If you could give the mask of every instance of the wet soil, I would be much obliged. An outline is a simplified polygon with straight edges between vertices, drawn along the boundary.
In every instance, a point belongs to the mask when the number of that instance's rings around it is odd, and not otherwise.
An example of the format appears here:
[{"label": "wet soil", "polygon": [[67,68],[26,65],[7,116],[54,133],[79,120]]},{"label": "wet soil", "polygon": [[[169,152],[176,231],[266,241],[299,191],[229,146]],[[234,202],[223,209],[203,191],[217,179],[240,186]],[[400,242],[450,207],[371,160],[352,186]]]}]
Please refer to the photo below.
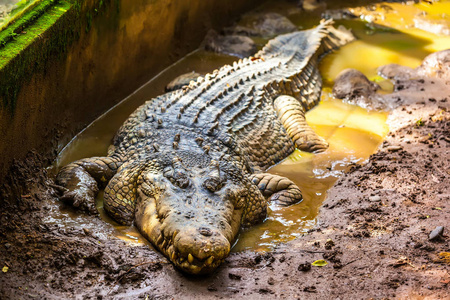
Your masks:
[{"label": "wet soil", "polygon": [[[450,266],[443,253],[449,251],[448,225],[450,221],[449,192],[449,124],[450,78],[424,78],[396,81],[396,92],[386,96],[387,101],[393,101],[398,105],[389,116],[391,132],[379,150],[364,165],[354,165],[329,192],[319,215],[317,226],[301,238],[277,246],[275,250],[267,253],[250,251],[232,253],[218,271],[207,277],[188,277],[175,270],[162,255],[145,245],[134,245],[110,236],[111,226],[96,216],[82,215],[93,226],[86,228],[44,222],[50,210],[59,209],[55,193],[38,154],[31,153],[26,161],[13,165],[11,177],[2,189],[0,240],[0,294],[3,299],[55,299],[68,298],[91,299],[114,298],[168,299],[221,298],[238,298],[245,297],[267,299],[277,298],[286,299],[300,298],[317,299],[444,299],[449,296]],[[438,226],[444,226],[444,236],[430,242],[429,235]],[[324,259],[328,264],[322,267],[310,266],[313,261]],[[22,196],[8,197],[13,192]],[[18,183],[27,181],[25,188]]]},{"label": "wet soil", "polygon": [[[231,298],[270,299],[447,299],[450,288],[450,262],[445,253],[450,252],[448,232],[450,223],[449,188],[450,164],[449,160],[450,80],[449,76],[437,77],[416,76],[412,79],[395,79],[394,93],[382,96],[383,101],[393,107],[388,120],[391,131],[383,144],[364,164],[354,164],[329,192],[321,207],[316,226],[301,238],[276,246],[271,252],[246,251],[234,252],[216,272],[206,277],[187,276],[179,272],[160,254],[145,244],[128,242],[113,236],[114,227],[96,216],[76,214],[71,208],[60,205],[53,187],[52,175],[47,173],[48,160],[32,151],[26,160],[14,164],[0,191],[0,299],[226,299]],[[438,226],[444,226],[444,235],[432,240],[428,236]],[[327,264],[321,267],[310,264],[323,259]],[[76,222],[58,222],[75,216]]]}]

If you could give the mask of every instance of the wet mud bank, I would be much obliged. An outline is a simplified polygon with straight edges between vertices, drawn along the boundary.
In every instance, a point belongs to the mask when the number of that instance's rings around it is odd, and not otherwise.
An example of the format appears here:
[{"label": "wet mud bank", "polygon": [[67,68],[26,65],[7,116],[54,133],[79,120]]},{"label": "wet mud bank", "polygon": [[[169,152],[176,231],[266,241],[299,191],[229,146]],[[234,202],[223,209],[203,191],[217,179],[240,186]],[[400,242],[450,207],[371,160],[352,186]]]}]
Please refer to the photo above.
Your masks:
[{"label": "wet mud bank", "polygon": [[[98,217],[79,213],[69,207],[59,204],[56,191],[42,156],[32,151],[24,160],[14,163],[8,180],[4,182],[8,188],[0,191],[0,199],[10,199],[1,203],[0,223],[0,294],[7,299],[199,299],[226,299],[230,298],[273,299],[445,299],[448,294],[450,279],[448,226],[450,219],[448,203],[449,169],[448,155],[449,143],[449,122],[450,80],[448,64],[442,64],[436,69],[424,67],[425,72],[392,66],[383,74],[392,80],[394,92],[363,100],[366,106],[375,101],[392,108],[388,120],[390,131],[385,141],[369,159],[361,164],[354,164],[328,192],[327,198],[320,207],[320,214],[308,233],[290,242],[273,244],[273,251],[251,250],[232,253],[212,276],[198,277],[186,276],[174,268],[162,255],[147,244],[116,238],[114,227]],[[434,230],[444,225],[443,234]],[[310,265],[318,260],[321,266]],[[327,75],[326,80],[335,79]],[[8,197],[13,193],[19,196]]]},{"label": "wet mud bank", "polygon": [[[57,209],[55,196],[45,180],[41,165],[32,164],[36,160],[32,155],[26,164],[16,165],[17,176],[31,172],[36,173],[16,205],[2,209],[0,234],[3,271],[0,278],[0,291],[6,299],[34,298],[43,299],[79,298],[84,299],[196,299],[201,295],[205,299],[249,298],[254,299],[325,299],[336,298],[359,299],[444,299],[448,296],[449,272],[449,242],[447,228],[450,221],[448,202],[449,170],[448,154],[449,144],[449,78],[422,77],[395,82],[397,91],[387,96],[386,101],[396,101],[396,107],[389,116],[391,131],[380,149],[364,165],[355,165],[328,192],[328,196],[320,210],[317,226],[302,238],[277,246],[273,252],[245,251],[231,254],[217,272],[208,277],[188,277],[176,270],[163,256],[146,245],[135,245],[110,237],[112,227],[97,217],[82,215],[77,217],[91,223],[92,227],[66,226],[46,221],[50,211]],[[445,226],[444,234],[430,239],[430,234],[437,226]],[[310,265],[316,260],[324,260],[327,265],[320,267]]]}]

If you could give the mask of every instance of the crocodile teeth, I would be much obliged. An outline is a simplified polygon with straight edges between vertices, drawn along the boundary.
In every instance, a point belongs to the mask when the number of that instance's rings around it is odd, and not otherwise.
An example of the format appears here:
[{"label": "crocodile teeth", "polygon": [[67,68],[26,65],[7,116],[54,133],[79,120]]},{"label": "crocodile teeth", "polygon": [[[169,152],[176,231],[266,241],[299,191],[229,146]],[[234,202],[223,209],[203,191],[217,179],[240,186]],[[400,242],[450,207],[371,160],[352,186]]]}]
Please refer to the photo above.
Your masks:
[{"label": "crocodile teeth", "polygon": [[189,252],[188,257],[188,261],[191,265],[193,263],[194,259],[194,258]]},{"label": "crocodile teeth", "polygon": [[162,234],[158,237],[157,244],[160,245],[163,241],[164,239]]},{"label": "crocodile teeth", "polygon": [[210,265],[212,264],[214,260],[214,256],[210,256],[206,261],[205,264],[209,266]]},{"label": "crocodile teeth", "polygon": [[172,258],[174,254],[173,245],[171,245],[167,248],[167,252],[169,256],[170,257]]}]

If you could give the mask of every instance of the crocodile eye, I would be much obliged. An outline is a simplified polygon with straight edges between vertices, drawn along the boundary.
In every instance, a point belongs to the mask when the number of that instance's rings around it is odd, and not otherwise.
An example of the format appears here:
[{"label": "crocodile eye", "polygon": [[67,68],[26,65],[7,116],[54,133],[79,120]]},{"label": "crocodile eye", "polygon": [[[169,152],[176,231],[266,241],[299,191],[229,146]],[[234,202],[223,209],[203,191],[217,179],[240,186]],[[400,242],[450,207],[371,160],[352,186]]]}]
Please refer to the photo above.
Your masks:
[{"label": "crocodile eye", "polygon": [[210,177],[203,182],[203,187],[210,191],[211,192],[215,192],[220,190],[223,186],[223,182],[217,177]]},{"label": "crocodile eye", "polygon": [[170,180],[171,183],[183,189],[188,187],[190,182],[188,176],[183,172],[179,170],[175,170],[170,167],[168,167],[163,170],[163,174],[166,178]]},{"label": "crocodile eye", "polygon": [[163,171],[163,176],[169,179],[173,178],[174,173],[174,169],[170,167],[166,167]]},{"label": "crocodile eye", "polygon": [[175,181],[174,184],[175,184],[181,188],[183,189],[188,187],[189,185],[189,181],[188,177],[184,174],[180,174],[180,175],[175,177],[174,180]]}]

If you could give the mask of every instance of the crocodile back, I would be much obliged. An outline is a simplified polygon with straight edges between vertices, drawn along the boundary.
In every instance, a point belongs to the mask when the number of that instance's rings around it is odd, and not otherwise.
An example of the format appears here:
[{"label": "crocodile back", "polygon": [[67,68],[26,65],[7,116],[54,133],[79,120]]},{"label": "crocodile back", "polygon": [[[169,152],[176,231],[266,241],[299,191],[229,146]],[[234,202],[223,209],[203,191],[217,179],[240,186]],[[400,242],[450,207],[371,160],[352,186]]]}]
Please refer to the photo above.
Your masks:
[{"label": "crocodile back", "polygon": [[248,157],[253,168],[264,169],[282,160],[294,150],[294,145],[276,115],[273,105],[274,99],[281,95],[295,96],[306,110],[311,109],[319,102],[321,87],[321,79],[317,66],[318,61],[323,54],[352,40],[353,36],[347,32],[333,28],[330,21],[325,21],[314,29],[286,34],[273,39],[253,57],[240,60],[232,65],[226,65],[218,70],[199,78],[184,89],[160,96],[147,102],[131,115],[117,135],[116,143],[120,142],[124,134],[128,134],[136,128],[136,124],[150,121],[167,127],[195,133],[202,136],[217,137],[217,139],[231,139],[236,142]]}]

